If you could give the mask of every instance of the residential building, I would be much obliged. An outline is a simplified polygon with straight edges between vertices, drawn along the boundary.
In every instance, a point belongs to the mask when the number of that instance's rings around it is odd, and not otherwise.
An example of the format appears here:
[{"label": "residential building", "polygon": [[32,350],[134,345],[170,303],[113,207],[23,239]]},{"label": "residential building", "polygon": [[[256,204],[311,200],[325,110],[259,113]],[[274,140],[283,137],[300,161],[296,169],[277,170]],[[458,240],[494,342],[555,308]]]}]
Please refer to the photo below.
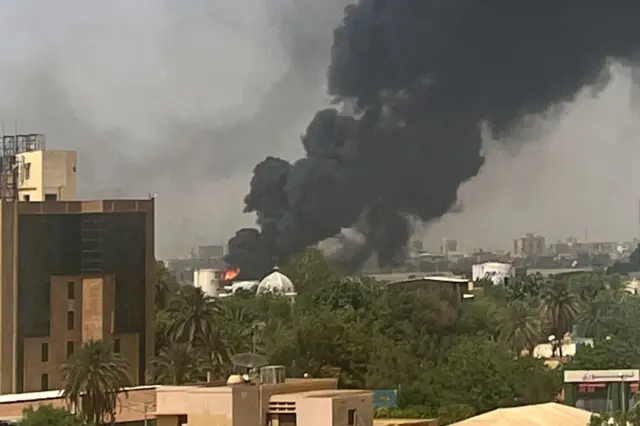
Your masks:
[{"label": "residential building", "polygon": [[473,282],[466,278],[462,278],[453,276],[434,276],[421,273],[394,273],[392,274],[377,274],[369,275],[370,277],[387,284],[390,289],[399,290],[412,290],[424,288],[433,288],[437,287],[444,288],[450,288],[459,294],[461,298],[468,299],[473,297],[472,293],[474,288]]},{"label": "residential building", "polygon": [[0,393],[4,394],[61,388],[59,367],[86,339],[101,339],[109,341],[129,360],[131,378],[135,384],[144,383],[149,360],[153,354],[154,287],[154,199],[134,200],[60,201],[26,202],[0,200],[0,348]]},{"label": "residential building", "polygon": [[512,254],[519,257],[536,256],[541,256],[546,252],[545,237],[531,233],[527,233],[526,236],[519,238],[513,239],[513,247]]},{"label": "residential building", "polygon": [[443,238],[441,248],[441,252],[445,254],[446,255],[451,252],[456,252],[458,249],[458,244],[457,240],[448,238]]},{"label": "residential building", "polygon": [[17,185],[20,201],[71,201],[77,199],[77,153],[73,151],[58,151],[38,150],[36,151],[23,152],[16,155],[18,170],[18,180]]},{"label": "residential building", "polygon": [[[260,426],[372,426],[374,410],[373,403],[373,392],[366,390],[338,390],[336,379],[286,379],[278,373],[278,379],[271,381],[260,380],[247,382],[238,376],[231,376],[226,385],[205,387],[163,386],[158,388],[155,414],[157,426],[173,426],[183,424],[191,426],[209,425]],[[273,369],[284,368],[275,366],[261,369]]]}]

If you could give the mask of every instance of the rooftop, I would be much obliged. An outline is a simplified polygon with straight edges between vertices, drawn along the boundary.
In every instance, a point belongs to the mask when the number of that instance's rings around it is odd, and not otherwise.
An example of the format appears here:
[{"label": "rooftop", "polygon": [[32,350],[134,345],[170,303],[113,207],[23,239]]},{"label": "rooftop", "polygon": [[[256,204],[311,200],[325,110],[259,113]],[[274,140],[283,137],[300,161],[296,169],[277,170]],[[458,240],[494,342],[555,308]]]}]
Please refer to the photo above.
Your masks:
[{"label": "rooftop", "polygon": [[368,276],[379,281],[390,283],[397,283],[412,282],[425,281],[440,282],[464,284],[469,282],[469,279],[452,276],[438,275],[429,275],[418,272],[412,273],[401,273],[379,274],[373,274]]},{"label": "rooftop", "polygon": [[332,398],[341,397],[347,395],[351,395],[355,396],[360,395],[371,395],[373,392],[366,390],[342,389],[337,390],[335,389],[328,389],[326,390],[319,390],[299,392],[288,394],[275,394],[270,397],[270,402],[287,402],[304,398]]},{"label": "rooftop", "polygon": [[[0,395],[0,404],[7,404],[21,402],[28,402],[62,398],[63,394],[63,390],[52,390],[48,391],[33,392],[13,394],[6,394]],[[160,386],[138,386],[125,388],[127,392],[131,391],[152,390],[157,388]]]}]

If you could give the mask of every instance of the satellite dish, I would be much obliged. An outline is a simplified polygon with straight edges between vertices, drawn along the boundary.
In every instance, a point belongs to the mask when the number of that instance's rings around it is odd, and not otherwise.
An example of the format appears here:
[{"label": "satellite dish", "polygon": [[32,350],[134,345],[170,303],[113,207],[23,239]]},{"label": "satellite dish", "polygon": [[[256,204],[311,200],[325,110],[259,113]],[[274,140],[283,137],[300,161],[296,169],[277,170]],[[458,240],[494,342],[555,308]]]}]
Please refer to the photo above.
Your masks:
[{"label": "satellite dish", "polygon": [[263,356],[256,353],[239,353],[231,356],[230,359],[233,364],[239,367],[255,370],[268,364],[269,362],[266,357]]}]

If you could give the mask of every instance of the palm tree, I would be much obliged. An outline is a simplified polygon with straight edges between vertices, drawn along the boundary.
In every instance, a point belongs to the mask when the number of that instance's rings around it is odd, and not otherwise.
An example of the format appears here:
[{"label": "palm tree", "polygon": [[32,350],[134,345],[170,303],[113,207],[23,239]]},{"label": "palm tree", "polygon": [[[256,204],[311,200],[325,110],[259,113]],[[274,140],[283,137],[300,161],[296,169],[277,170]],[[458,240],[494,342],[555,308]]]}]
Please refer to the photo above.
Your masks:
[{"label": "palm tree", "polygon": [[119,400],[119,393],[126,387],[131,385],[130,379],[127,373],[127,363],[121,355],[114,352],[111,344],[103,341],[89,340],[83,344],[79,350],[61,368],[64,383],[63,396],[72,406],[78,407],[85,420],[91,424],[102,424],[107,419],[114,424],[116,410]]},{"label": "palm tree", "polygon": [[[579,298],[575,293],[571,292],[567,281],[559,278],[550,278],[544,287],[542,298],[542,307],[541,312],[548,325],[550,332],[561,341],[563,336],[569,331],[575,322],[581,307],[581,302]],[[563,357],[562,348],[562,344],[559,345],[560,356]],[[555,347],[553,352],[555,353]]]},{"label": "palm tree", "polygon": [[155,270],[155,276],[156,280],[155,287],[155,306],[159,309],[164,309],[167,305],[171,294],[172,294],[178,291],[179,285],[177,278],[173,274],[166,266],[164,262],[160,261],[156,261]]},{"label": "palm tree", "polygon": [[160,351],[159,355],[153,358],[151,362],[153,370],[154,382],[159,384],[172,385],[178,385],[200,381],[205,377],[205,361],[202,355],[189,343],[172,343],[166,348]]},{"label": "palm tree", "polygon": [[218,300],[207,295],[200,288],[192,286],[183,286],[175,297],[170,303],[166,311],[171,322],[170,332],[173,337],[176,341],[191,343],[194,347],[198,342],[198,340],[209,334],[214,332],[217,314],[219,311],[219,305]]},{"label": "palm tree", "polygon": [[535,347],[540,341],[543,335],[543,325],[538,312],[536,309],[521,301],[515,301],[507,306],[503,320],[499,328],[499,335],[500,339],[510,343],[518,355],[518,357],[525,348],[531,356]]},{"label": "palm tree", "polygon": [[252,330],[250,326],[251,321],[244,308],[231,306],[223,303],[216,318],[216,329],[203,336],[201,342],[209,364],[209,369],[215,377],[224,377],[231,373],[232,368],[230,360],[231,354],[252,351]]}]

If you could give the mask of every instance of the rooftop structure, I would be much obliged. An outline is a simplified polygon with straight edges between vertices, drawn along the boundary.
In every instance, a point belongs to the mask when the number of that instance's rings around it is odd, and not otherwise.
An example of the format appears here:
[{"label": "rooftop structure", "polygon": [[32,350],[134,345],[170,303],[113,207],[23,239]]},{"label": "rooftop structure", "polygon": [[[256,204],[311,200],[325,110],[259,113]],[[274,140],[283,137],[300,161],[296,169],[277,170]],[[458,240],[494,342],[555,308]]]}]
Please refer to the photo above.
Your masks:
[{"label": "rooftop structure", "polygon": [[257,288],[257,294],[266,293],[274,293],[286,295],[295,295],[295,288],[291,280],[287,276],[283,274],[276,267],[275,270],[260,281]]}]

